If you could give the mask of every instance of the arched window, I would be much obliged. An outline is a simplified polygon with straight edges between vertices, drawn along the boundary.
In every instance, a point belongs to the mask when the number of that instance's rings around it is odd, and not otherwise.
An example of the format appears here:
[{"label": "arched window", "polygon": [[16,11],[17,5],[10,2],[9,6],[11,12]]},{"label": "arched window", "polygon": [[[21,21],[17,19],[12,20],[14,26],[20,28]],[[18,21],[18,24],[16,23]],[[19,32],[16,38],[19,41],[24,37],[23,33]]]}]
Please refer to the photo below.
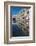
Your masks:
[{"label": "arched window", "polygon": [[13,18],[13,23],[16,23],[16,18]]}]

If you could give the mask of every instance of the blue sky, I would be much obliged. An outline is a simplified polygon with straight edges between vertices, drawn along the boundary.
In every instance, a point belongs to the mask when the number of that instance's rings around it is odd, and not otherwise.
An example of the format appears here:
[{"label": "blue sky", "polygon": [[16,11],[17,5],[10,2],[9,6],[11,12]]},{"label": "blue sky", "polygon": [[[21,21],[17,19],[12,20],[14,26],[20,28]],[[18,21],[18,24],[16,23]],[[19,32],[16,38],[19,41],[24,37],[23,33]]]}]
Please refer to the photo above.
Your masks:
[{"label": "blue sky", "polygon": [[17,7],[13,6],[15,7],[11,7],[10,11],[11,15],[15,16],[14,15],[16,16],[20,11],[21,10],[23,9],[21,7]]}]

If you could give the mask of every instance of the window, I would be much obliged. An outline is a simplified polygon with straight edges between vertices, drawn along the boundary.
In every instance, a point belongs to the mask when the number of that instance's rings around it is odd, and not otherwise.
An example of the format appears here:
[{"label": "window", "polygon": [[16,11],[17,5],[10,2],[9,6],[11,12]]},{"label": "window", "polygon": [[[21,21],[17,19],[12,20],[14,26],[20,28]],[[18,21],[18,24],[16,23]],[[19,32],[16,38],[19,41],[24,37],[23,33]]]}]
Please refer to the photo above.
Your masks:
[{"label": "window", "polygon": [[16,23],[16,18],[13,18],[13,23]]},{"label": "window", "polygon": [[29,14],[29,11],[27,11],[27,14]]}]

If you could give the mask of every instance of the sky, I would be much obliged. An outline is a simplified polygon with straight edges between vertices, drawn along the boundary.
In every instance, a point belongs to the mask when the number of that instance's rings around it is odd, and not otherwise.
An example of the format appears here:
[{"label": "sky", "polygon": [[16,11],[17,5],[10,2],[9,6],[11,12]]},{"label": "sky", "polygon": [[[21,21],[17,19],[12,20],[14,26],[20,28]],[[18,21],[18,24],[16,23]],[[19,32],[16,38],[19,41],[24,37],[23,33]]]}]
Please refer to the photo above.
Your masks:
[{"label": "sky", "polygon": [[23,8],[19,7],[16,7],[14,6],[10,8],[10,12],[12,16],[16,16]]}]

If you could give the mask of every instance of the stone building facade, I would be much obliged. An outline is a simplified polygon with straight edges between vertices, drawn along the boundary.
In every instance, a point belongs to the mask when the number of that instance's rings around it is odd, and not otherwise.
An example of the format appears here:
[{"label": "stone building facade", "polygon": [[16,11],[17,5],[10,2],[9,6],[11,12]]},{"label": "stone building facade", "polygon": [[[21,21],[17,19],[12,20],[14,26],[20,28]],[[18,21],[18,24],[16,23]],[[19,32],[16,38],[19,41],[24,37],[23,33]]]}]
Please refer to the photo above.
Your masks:
[{"label": "stone building facade", "polygon": [[25,31],[26,35],[28,31],[29,33],[29,9],[26,9],[24,13],[24,8],[21,13],[20,11],[20,15],[19,13],[16,17],[16,22],[19,28],[21,28],[24,33]]}]

